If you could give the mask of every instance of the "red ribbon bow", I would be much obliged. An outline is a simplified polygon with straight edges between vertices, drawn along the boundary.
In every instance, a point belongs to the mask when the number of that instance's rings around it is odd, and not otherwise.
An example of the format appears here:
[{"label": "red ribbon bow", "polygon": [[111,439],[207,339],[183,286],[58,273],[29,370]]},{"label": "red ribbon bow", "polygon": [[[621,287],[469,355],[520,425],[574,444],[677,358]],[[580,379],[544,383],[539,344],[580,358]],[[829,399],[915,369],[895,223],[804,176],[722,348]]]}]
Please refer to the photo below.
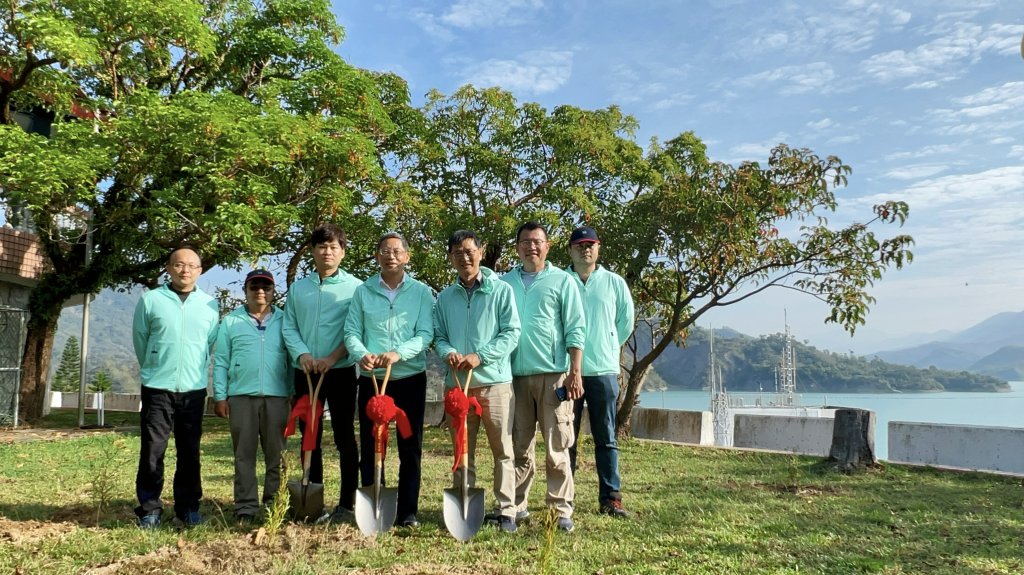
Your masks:
[{"label": "red ribbon bow", "polygon": [[455,431],[455,462],[452,469],[453,473],[458,467],[465,448],[466,440],[465,421],[472,406],[477,416],[482,416],[482,409],[476,397],[468,397],[457,385],[446,392],[444,403],[445,412],[452,417],[452,425]]},{"label": "red ribbon bow", "polygon": [[385,395],[376,395],[368,401],[366,408],[366,414],[370,420],[374,422],[374,435],[378,451],[384,456],[386,452],[389,434],[388,425],[392,420],[396,421],[396,425],[399,433],[404,440],[412,436],[412,428],[406,413],[396,406],[392,397]]},{"label": "red ribbon bow", "polygon": [[310,416],[313,411],[310,406],[310,396],[304,395],[297,400],[291,411],[287,425],[284,432],[284,437],[289,437],[295,433],[296,426],[296,422],[300,420],[306,424],[306,430],[303,434],[302,443],[302,451],[312,451],[316,449],[317,426],[323,414],[324,409],[321,401],[317,401],[315,413],[310,421]]}]

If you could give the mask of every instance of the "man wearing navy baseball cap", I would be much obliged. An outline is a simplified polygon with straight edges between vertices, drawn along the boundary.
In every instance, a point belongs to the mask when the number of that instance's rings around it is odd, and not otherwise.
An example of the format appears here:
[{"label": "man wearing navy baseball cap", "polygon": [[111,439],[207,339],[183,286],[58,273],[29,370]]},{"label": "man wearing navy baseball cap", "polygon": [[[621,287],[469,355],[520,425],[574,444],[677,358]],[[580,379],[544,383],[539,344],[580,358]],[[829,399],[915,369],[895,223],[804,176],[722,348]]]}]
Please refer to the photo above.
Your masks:
[{"label": "man wearing navy baseball cap", "polygon": [[244,525],[254,523],[261,509],[256,472],[256,448],[262,444],[265,463],[262,503],[269,503],[277,492],[281,479],[281,455],[285,448],[283,433],[290,411],[289,397],[292,389],[287,354],[282,334],[283,313],[272,304],[275,292],[273,275],[264,268],[248,272],[244,284],[245,304],[232,311],[221,321],[215,350],[214,381],[215,415],[228,419],[235,456],[234,489],[234,509],[236,521]]},{"label": "man wearing navy baseball cap", "polygon": [[[599,265],[600,241],[595,230],[590,227],[579,227],[571,233],[569,253],[573,263],[567,270],[575,280],[583,300],[586,330],[582,371],[584,396],[574,402],[574,430],[578,437],[585,402],[589,412],[591,432],[594,438],[596,467],[599,479],[599,512],[616,517],[629,517],[621,502],[618,450],[615,431],[616,405],[619,388],[618,383],[620,350],[634,328],[634,304],[627,285],[623,278]],[[577,441],[570,448],[571,466],[574,474],[577,467]]]}]

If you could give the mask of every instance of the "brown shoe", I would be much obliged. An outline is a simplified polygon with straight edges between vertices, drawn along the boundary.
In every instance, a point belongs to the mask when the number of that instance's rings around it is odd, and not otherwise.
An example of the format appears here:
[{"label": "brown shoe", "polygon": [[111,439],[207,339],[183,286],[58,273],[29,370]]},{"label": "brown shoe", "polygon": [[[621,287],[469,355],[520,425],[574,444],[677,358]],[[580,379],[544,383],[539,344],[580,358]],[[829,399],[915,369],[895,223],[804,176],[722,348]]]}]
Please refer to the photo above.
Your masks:
[{"label": "brown shoe", "polygon": [[599,513],[606,514],[615,517],[625,519],[629,517],[629,513],[624,508],[620,500],[616,499],[609,499],[609,500],[602,502],[599,507]]}]

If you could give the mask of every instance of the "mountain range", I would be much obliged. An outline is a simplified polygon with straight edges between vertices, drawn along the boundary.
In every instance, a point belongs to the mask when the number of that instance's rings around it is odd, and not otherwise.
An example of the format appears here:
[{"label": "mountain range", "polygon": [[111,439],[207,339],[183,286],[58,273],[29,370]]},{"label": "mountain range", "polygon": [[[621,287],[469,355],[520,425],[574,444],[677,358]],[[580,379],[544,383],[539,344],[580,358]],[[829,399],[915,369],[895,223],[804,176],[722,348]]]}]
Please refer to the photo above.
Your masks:
[{"label": "mountain range", "polygon": [[[993,391],[1006,389],[1006,380],[1024,380],[1024,312],[1000,314],[943,340],[900,350],[881,352],[862,357],[816,349],[807,343],[794,342],[798,370],[797,391],[815,392],[956,390]],[[137,362],[131,347],[131,327],[134,308],[142,292],[138,289],[129,292],[103,291],[90,306],[89,353],[89,375],[103,369],[112,378],[115,391],[134,392],[139,388]],[[784,341],[782,334],[753,337],[728,328],[714,330],[717,363],[729,390],[741,391],[775,390],[774,371],[780,360]],[[707,384],[710,332],[693,326],[684,347],[670,346],[656,361],[646,388],[700,389]],[[81,334],[82,306],[65,308],[58,323],[52,366],[55,371],[68,336]]]},{"label": "mountain range", "polygon": [[1024,311],[999,313],[965,330],[919,345],[898,349],[882,351],[867,355],[889,362],[924,368],[932,366],[941,369],[968,371],[1014,381],[1024,380]]}]

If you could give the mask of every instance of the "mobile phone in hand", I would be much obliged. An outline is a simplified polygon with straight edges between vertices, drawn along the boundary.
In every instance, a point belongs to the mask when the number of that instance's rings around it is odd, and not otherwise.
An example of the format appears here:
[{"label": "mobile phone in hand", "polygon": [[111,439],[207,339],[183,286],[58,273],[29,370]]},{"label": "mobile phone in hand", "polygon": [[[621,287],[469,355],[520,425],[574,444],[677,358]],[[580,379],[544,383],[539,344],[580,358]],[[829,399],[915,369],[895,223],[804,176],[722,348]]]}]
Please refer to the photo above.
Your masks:
[{"label": "mobile phone in hand", "polygon": [[556,397],[562,402],[569,400],[566,386],[565,388],[564,386],[556,388],[555,393]]}]

